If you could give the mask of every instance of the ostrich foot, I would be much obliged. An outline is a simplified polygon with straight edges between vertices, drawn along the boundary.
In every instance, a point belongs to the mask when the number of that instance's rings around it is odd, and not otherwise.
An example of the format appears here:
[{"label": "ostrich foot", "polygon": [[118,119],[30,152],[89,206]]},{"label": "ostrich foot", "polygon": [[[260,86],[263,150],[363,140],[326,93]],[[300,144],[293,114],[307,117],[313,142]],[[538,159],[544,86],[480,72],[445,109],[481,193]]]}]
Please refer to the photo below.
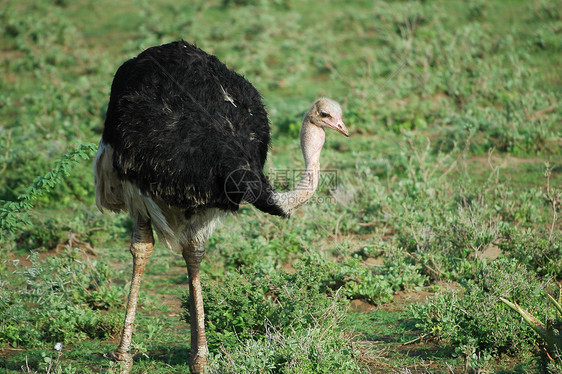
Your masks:
[{"label": "ostrich foot", "polygon": [[129,374],[133,364],[133,358],[131,354],[127,352],[122,352],[118,350],[113,353],[114,361],[119,365],[120,373],[121,374]]},{"label": "ostrich foot", "polygon": [[208,353],[205,346],[205,349],[195,352],[191,351],[190,362],[189,366],[192,374],[204,374],[208,372],[206,365]]},{"label": "ostrich foot", "polygon": [[191,346],[189,366],[192,374],[201,374],[207,372],[206,365],[208,354],[208,349],[206,341],[204,317],[204,310],[200,277],[200,264],[205,252],[204,242],[198,242],[192,241],[183,249],[182,253],[187,265],[189,281],[190,317],[191,338],[190,341]]},{"label": "ostrich foot", "polygon": [[206,368],[206,360],[197,360],[199,361],[193,363],[189,365],[191,374],[203,374],[207,373]]}]

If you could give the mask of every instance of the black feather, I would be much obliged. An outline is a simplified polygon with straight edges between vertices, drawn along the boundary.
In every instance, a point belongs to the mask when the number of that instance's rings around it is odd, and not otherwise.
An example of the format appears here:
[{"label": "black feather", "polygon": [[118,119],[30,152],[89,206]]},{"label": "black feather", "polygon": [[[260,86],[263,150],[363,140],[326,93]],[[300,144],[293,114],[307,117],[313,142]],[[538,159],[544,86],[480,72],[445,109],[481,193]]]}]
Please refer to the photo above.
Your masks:
[{"label": "black feather", "polygon": [[270,140],[269,121],[260,94],[245,78],[229,69],[215,57],[184,41],[179,41],[148,49],[122,65],[114,76],[102,140],[113,147],[114,153],[113,165],[120,177],[136,184],[143,192],[152,194],[164,200],[167,204],[185,209],[187,216],[204,209],[214,207],[231,211],[237,210],[242,199],[246,199],[259,209],[270,214],[283,215],[283,210],[272,202],[272,189],[263,171]]}]

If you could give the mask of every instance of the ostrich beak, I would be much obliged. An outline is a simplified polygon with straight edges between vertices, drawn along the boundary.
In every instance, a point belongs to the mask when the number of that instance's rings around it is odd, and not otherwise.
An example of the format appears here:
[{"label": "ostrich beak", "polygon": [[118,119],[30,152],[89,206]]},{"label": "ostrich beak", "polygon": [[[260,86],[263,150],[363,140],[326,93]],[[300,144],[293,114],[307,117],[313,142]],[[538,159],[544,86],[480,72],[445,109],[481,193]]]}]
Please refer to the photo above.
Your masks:
[{"label": "ostrich beak", "polygon": [[329,127],[339,132],[347,137],[349,137],[349,132],[343,122],[344,121],[338,120],[340,121],[336,121],[328,123],[328,127]]}]

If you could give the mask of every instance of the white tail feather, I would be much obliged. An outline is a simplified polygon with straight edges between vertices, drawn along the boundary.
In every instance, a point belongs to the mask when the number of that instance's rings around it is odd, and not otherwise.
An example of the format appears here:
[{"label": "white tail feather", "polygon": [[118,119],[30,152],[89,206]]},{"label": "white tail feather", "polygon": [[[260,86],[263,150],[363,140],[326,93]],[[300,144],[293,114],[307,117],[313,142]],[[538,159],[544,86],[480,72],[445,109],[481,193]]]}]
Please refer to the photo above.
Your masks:
[{"label": "white tail feather", "polygon": [[149,194],[143,192],[131,182],[126,180],[120,180],[113,166],[113,148],[101,141],[94,163],[96,202],[97,207],[103,212],[103,208],[116,212],[127,211],[134,220],[139,216],[150,221],[160,240],[169,248],[175,250],[180,250],[191,240],[203,242],[211,235],[217,223],[226,213],[215,208],[205,210],[186,218],[184,213],[181,209],[170,206],[160,199]]}]

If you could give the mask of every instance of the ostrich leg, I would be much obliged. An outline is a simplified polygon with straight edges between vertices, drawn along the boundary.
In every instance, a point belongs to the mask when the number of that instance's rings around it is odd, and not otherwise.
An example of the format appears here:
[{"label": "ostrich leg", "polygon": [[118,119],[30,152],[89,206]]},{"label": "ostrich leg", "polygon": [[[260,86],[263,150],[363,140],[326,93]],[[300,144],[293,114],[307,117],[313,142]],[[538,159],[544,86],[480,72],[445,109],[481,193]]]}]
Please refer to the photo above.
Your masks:
[{"label": "ostrich leg", "polygon": [[144,269],[153,251],[154,240],[150,220],[144,220],[139,217],[134,228],[132,236],[130,250],[133,257],[133,273],[132,278],[126,311],[126,315],[122,332],[121,342],[115,353],[116,362],[125,364],[125,368],[121,374],[127,374],[130,372],[133,362],[131,354],[128,352],[131,342],[136,309],[141,280]]},{"label": "ostrich leg", "polygon": [[204,310],[202,293],[200,279],[200,264],[205,252],[205,242],[201,243],[191,240],[189,244],[184,247],[182,253],[186,262],[189,280],[190,318],[191,335],[190,370],[192,374],[206,373],[205,369],[208,353],[205,331],[204,318]]}]

